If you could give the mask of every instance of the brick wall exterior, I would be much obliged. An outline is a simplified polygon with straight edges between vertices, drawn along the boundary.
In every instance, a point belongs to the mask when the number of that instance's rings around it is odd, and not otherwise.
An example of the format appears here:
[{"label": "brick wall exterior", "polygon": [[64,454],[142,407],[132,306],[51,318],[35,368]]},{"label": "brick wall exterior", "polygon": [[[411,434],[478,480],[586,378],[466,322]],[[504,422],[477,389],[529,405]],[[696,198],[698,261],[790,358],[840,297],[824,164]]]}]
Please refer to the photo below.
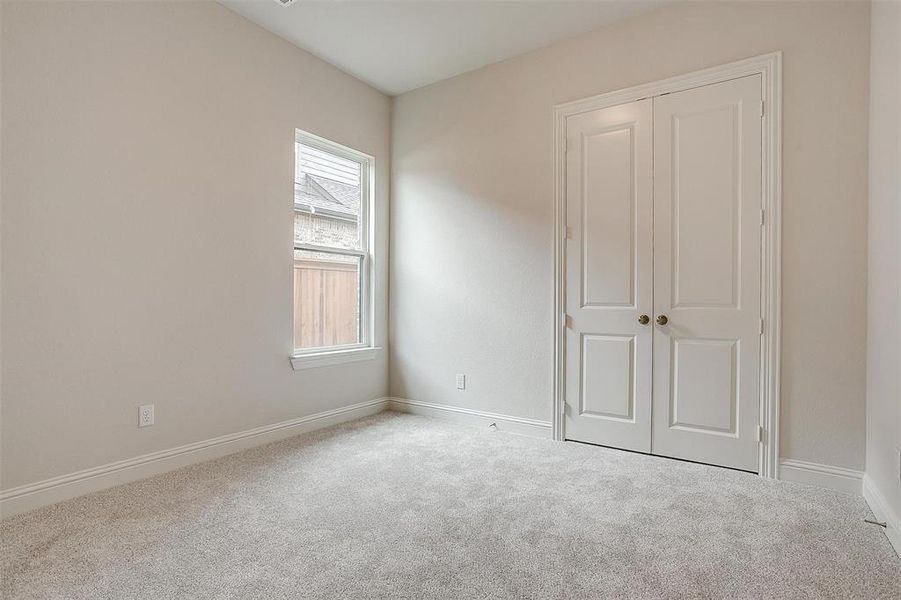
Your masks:
[{"label": "brick wall exterior", "polygon": [[323,246],[333,246],[343,248],[356,248],[358,244],[357,222],[338,219],[302,212],[295,212],[294,231],[295,241],[303,241]]}]

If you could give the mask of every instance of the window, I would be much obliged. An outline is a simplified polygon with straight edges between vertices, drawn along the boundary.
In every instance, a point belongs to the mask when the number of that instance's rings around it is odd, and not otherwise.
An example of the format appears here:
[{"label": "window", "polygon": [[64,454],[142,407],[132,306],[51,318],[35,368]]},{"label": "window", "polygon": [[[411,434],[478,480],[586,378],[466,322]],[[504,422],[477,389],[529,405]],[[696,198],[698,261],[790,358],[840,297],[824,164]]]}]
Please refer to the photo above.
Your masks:
[{"label": "window", "polygon": [[365,352],[372,349],[371,320],[371,239],[370,230],[372,157],[298,130],[295,146],[294,221],[294,368],[322,364],[322,356],[338,356],[338,361],[373,357]]}]

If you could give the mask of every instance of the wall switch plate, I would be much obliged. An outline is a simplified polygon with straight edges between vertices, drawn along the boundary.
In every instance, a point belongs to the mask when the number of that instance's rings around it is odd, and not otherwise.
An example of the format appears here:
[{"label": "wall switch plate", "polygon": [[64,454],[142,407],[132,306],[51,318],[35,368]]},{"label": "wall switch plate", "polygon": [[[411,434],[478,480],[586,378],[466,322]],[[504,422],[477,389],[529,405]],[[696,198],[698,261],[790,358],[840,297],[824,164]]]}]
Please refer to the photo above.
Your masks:
[{"label": "wall switch plate", "polygon": [[465,374],[456,374],[456,388],[459,390],[464,390],[465,388]]},{"label": "wall switch plate", "polygon": [[153,403],[148,405],[143,405],[139,407],[139,414],[138,427],[146,427],[154,425],[154,407]]}]

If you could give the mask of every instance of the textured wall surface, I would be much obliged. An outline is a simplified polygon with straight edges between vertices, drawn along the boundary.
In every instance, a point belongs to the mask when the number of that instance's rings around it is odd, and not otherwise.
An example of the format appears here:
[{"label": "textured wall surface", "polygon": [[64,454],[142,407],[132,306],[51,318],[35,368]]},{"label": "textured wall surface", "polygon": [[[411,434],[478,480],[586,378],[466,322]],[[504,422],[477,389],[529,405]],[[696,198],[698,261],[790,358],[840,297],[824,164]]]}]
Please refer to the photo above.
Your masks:
[{"label": "textured wall surface", "polygon": [[[292,331],[294,156],[295,127],[325,137],[376,157],[377,203],[377,344],[385,346],[387,306],[387,220],[390,99],[214,2],[3,3],[2,43],[2,283],[2,489],[181,445],[376,398],[387,392],[386,353],[372,361],[296,372],[291,369]],[[156,405],[156,426],[137,429],[137,407],[150,402]]]},{"label": "textured wall surface", "polygon": [[866,466],[867,475],[895,512],[895,519],[901,518],[901,373],[901,240],[901,2],[873,2],[872,15],[869,159],[870,163],[868,329],[867,443]]},{"label": "textured wall surface", "polygon": [[[867,127],[870,7],[866,2],[690,3],[671,5],[588,34],[399,96],[394,103],[392,148],[391,395],[550,421],[552,408],[554,194],[553,190],[553,105],[778,50],[784,51],[783,326],[781,444],[782,456],[861,470],[865,463]],[[467,391],[459,392],[453,387],[455,372],[467,373]]]}]

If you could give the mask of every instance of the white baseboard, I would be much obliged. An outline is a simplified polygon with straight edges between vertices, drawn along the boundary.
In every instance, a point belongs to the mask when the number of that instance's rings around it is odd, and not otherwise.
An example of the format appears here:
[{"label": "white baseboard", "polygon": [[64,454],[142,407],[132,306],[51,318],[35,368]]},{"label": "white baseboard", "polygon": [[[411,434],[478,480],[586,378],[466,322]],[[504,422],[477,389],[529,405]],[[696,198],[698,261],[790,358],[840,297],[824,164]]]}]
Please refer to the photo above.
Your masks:
[{"label": "white baseboard", "polygon": [[263,444],[378,413],[386,409],[388,405],[388,397],[373,400],[290,420],[280,422],[148,454],[5,490],[0,491],[0,516],[5,517],[68,499],[155,475],[192,464],[205,461]]},{"label": "white baseboard", "polygon": [[439,418],[466,424],[484,427],[489,427],[493,422],[498,430],[513,433],[543,438],[552,438],[552,427],[550,422],[492,413],[470,409],[430,403],[401,398],[391,397],[389,401],[389,410]]},{"label": "white baseboard", "polygon": [[790,459],[784,459],[779,461],[779,479],[786,481],[805,484],[834,490],[858,496],[862,494],[863,473],[859,471],[828,465]]},{"label": "white baseboard", "polygon": [[888,502],[878,489],[872,479],[866,474],[863,479],[863,494],[866,501],[877,520],[882,521],[886,523],[885,533],[900,558],[901,556],[901,515],[894,511]]}]

